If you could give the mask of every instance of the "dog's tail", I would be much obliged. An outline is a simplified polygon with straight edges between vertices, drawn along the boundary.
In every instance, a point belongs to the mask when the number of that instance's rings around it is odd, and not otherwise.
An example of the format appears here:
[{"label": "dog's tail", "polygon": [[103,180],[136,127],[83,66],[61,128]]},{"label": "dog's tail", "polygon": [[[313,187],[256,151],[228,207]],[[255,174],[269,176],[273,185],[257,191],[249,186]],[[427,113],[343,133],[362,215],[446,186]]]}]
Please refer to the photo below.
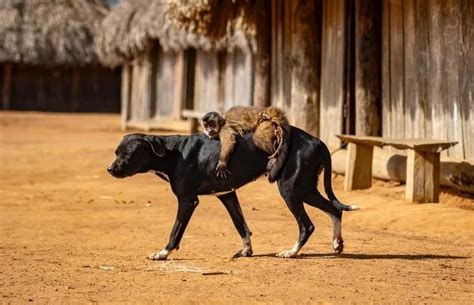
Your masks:
[{"label": "dog's tail", "polygon": [[324,163],[324,183],[325,191],[330,201],[338,210],[343,211],[352,211],[361,209],[356,205],[348,205],[344,204],[338,200],[333,191],[332,186],[332,162],[330,153],[326,145],[321,142],[323,163]]}]

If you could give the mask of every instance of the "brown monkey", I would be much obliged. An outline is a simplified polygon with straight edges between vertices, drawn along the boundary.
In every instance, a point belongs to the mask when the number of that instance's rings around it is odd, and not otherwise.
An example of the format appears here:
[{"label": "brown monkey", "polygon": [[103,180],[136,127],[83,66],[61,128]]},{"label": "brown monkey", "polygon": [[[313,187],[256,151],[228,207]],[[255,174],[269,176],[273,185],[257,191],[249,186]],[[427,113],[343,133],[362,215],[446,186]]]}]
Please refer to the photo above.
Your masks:
[{"label": "brown monkey", "polygon": [[[269,178],[271,182],[275,181],[276,171],[279,171],[279,166],[273,170],[275,164],[278,160],[281,153],[281,149],[285,139],[289,131],[289,124],[285,114],[282,110],[276,107],[253,107],[235,106],[228,110],[223,117],[216,112],[210,112],[202,117],[201,122],[205,132],[210,138],[214,138],[219,137],[221,142],[221,152],[218,164],[216,170],[218,177],[224,178],[230,173],[227,168],[227,164],[236,142],[236,137],[248,132],[254,132],[253,136],[253,140],[256,146],[270,155],[267,167],[270,173]],[[281,162],[285,161],[283,155]]]}]

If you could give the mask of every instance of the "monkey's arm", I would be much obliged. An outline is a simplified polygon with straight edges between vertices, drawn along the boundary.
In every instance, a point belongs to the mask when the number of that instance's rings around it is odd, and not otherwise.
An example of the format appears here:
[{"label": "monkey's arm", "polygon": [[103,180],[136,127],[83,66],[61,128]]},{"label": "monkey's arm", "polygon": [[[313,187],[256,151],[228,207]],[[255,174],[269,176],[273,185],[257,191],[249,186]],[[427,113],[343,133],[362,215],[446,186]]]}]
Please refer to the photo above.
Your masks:
[{"label": "monkey's arm", "polygon": [[227,174],[231,172],[227,169],[227,164],[229,160],[230,156],[234,149],[236,142],[236,133],[231,127],[224,126],[221,130],[219,134],[221,145],[221,150],[220,155],[219,162],[216,169],[217,173],[217,177],[226,178]]}]

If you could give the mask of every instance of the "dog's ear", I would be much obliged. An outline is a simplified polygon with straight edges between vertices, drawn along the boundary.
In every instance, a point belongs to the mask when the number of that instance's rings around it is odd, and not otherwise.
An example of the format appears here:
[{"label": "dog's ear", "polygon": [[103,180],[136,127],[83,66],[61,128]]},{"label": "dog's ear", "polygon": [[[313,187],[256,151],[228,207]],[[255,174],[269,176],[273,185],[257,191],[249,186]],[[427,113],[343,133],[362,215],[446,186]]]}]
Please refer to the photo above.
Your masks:
[{"label": "dog's ear", "polygon": [[158,156],[159,157],[163,157],[165,154],[165,143],[163,139],[157,136],[153,136],[147,135],[144,138],[145,142],[149,145],[154,154]]}]

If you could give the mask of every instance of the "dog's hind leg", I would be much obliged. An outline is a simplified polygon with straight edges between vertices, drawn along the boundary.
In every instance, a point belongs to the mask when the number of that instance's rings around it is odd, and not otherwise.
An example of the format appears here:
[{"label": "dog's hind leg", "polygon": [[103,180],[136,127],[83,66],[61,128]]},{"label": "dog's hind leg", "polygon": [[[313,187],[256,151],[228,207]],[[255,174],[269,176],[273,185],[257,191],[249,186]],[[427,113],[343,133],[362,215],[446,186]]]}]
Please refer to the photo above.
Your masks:
[{"label": "dog's hind leg", "polygon": [[286,204],[294,216],[298,224],[299,232],[299,236],[297,241],[291,249],[282,251],[276,255],[279,257],[288,258],[292,257],[296,257],[299,251],[306,243],[313,232],[315,228],[309,217],[304,209],[303,202],[298,200],[289,200],[285,199]]},{"label": "dog's hind leg", "polygon": [[307,241],[313,232],[315,228],[309,217],[306,212],[303,205],[303,201],[299,197],[301,196],[294,196],[300,192],[295,192],[294,181],[290,180],[278,180],[278,188],[280,193],[297,222],[299,230],[299,236],[297,241],[291,249],[283,251],[277,254],[278,257],[285,257],[283,258],[295,257]]},{"label": "dog's hind leg", "polygon": [[342,223],[342,211],[338,209],[327,199],[322,196],[317,189],[313,192],[307,194],[304,200],[306,203],[321,210],[330,216],[333,226],[333,248],[336,254],[342,253],[344,246],[343,242],[341,225]]},{"label": "dog's hind leg", "polygon": [[178,206],[177,217],[174,225],[171,232],[168,244],[161,251],[157,253],[153,253],[148,256],[148,259],[153,260],[166,260],[169,254],[174,250],[179,248],[179,245],[186,228],[193,213],[199,202],[198,198],[196,197],[193,199],[178,199]]},{"label": "dog's hind leg", "polygon": [[243,249],[235,253],[233,257],[235,258],[240,257],[248,257],[252,256],[253,252],[250,237],[252,233],[250,231],[247,225],[240,206],[237,196],[235,192],[231,192],[217,197],[223,204],[227,210],[230,215],[234,225],[242,239],[243,243]]}]

